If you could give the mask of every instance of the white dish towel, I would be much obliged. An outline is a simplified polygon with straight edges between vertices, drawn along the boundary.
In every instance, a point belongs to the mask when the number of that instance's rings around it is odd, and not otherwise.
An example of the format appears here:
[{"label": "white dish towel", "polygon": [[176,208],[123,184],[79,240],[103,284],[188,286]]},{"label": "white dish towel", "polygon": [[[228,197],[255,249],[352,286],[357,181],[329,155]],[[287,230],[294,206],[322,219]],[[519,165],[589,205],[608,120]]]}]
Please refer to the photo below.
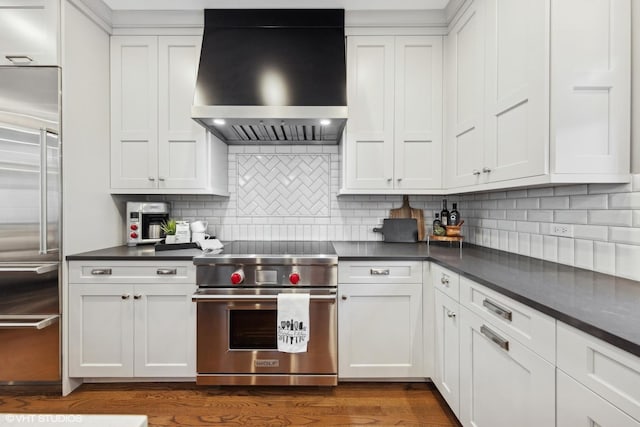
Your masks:
[{"label": "white dish towel", "polygon": [[278,351],[290,353],[299,353],[306,352],[309,339],[309,313],[310,293],[280,293],[277,297],[277,327]]}]

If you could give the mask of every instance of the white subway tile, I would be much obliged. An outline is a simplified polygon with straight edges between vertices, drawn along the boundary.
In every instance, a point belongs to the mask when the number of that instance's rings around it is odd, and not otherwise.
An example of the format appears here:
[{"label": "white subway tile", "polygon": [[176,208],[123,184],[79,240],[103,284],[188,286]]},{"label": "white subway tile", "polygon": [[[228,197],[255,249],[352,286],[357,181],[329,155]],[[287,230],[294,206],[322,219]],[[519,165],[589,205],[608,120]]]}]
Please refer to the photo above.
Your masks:
[{"label": "white subway tile", "polygon": [[640,191],[640,174],[636,174],[632,175],[632,190],[635,191]]},{"label": "white subway tile", "polygon": [[496,220],[490,219],[483,219],[481,223],[481,226],[484,228],[498,228],[498,223]]},{"label": "white subway tile", "polygon": [[633,193],[623,193],[613,194],[609,195],[609,209],[640,209],[640,192],[635,192]]},{"label": "white subway tile", "polygon": [[[609,241],[619,243],[624,243],[634,245],[640,245],[640,228],[620,227],[609,227]],[[638,261],[640,262],[640,258]]]},{"label": "white subway tile", "polygon": [[481,202],[481,208],[484,209],[497,209],[498,203],[498,201],[496,200],[486,200]]},{"label": "white subway tile", "polygon": [[554,194],[557,196],[569,195],[573,195],[588,194],[588,188],[586,184],[581,184],[579,185],[575,185],[559,186],[554,188]]},{"label": "white subway tile", "polygon": [[593,194],[595,195],[577,196],[570,196],[570,209],[606,209],[608,201],[608,194]]},{"label": "white subway tile", "polygon": [[615,244],[615,275],[618,276],[634,280],[640,280],[640,261],[640,246],[619,244]]},{"label": "white subway tile", "polygon": [[604,242],[600,242],[596,241],[594,244],[594,270],[600,272],[608,274],[615,274],[616,261],[615,260],[615,245],[612,243]]},{"label": "white subway tile", "polygon": [[508,251],[509,247],[509,232],[500,229],[499,234],[499,244],[498,248],[504,251]]},{"label": "white subway tile", "polygon": [[553,196],[554,192],[553,187],[546,187],[544,188],[536,188],[528,189],[527,193],[529,198],[530,197],[534,197]]},{"label": "white subway tile", "polygon": [[519,248],[518,239],[518,233],[516,232],[509,232],[508,239],[508,251],[510,252],[517,253]]},{"label": "white subway tile", "polygon": [[505,220],[506,218],[506,211],[504,210],[492,210],[490,211],[489,212],[489,217],[495,219],[501,220]]},{"label": "white subway tile", "polygon": [[562,238],[558,238],[558,262],[562,264],[570,265],[574,265],[574,240],[570,238],[564,238],[560,237]]},{"label": "white subway tile", "polygon": [[482,229],[482,245],[487,247],[491,247],[491,231],[492,230],[484,228],[486,229]]},{"label": "white subway tile", "polygon": [[637,211],[633,211],[633,226],[636,227],[640,227],[640,210],[635,210]]},{"label": "white subway tile", "polygon": [[628,210],[619,210],[609,209],[607,210],[590,210],[588,216],[589,223],[592,224],[616,226],[632,226],[632,213]]},{"label": "white subway tile", "polygon": [[589,184],[588,187],[589,194],[603,194],[622,193],[626,193],[632,191],[632,183],[623,183],[621,184]]},{"label": "white subway tile", "polygon": [[500,249],[500,230],[492,229],[491,231],[490,229],[491,239],[491,243],[490,247],[496,249]]},{"label": "white subway tile", "polygon": [[491,192],[489,195],[490,200],[491,199],[495,199],[499,200],[502,199],[506,199],[507,195],[506,196],[506,191],[499,191],[495,192]]},{"label": "white subway tile", "polygon": [[527,217],[527,211],[523,210],[508,210],[506,213],[506,218],[509,220],[522,221],[526,221]]},{"label": "white subway tile", "polygon": [[529,210],[527,214],[527,221],[548,222],[553,222],[554,214],[552,210]]},{"label": "white subway tile", "polygon": [[542,235],[532,234],[530,240],[531,248],[530,252],[530,256],[541,259],[543,258],[543,237]]},{"label": "white subway tile", "polygon": [[539,223],[535,222],[517,222],[516,228],[519,232],[528,233],[533,233],[538,234],[539,232]]},{"label": "white subway tile", "polygon": [[506,196],[509,199],[526,198],[527,196],[527,190],[510,190],[512,191],[507,191]]},{"label": "white subway tile", "polygon": [[550,234],[550,223],[546,223],[542,222],[544,223],[540,223],[539,228],[539,234],[546,235]]},{"label": "white subway tile", "polygon": [[574,225],[573,230],[574,228],[574,238],[604,241],[608,240],[608,230],[606,226],[592,225]]},{"label": "white subway tile", "polygon": [[594,266],[594,241],[586,240],[574,239],[574,266],[587,269],[592,270]]},{"label": "white subway tile", "polygon": [[531,247],[531,243],[530,239],[531,235],[527,233],[519,233],[518,236],[518,252],[520,255],[529,256],[530,254]]},{"label": "white subway tile", "polygon": [[502,200],[497,200],[497,208],[500,209],[516,209],[516,199],[506,199]]},{"label": "white subway tile", "polygon": [[540,199],[536,198],[526,198],[522,199],[516,199],[516,208],[519,209],[538,209],[540,204]]},{"label": "white subway tile", "polygon": [[554,217],[553,222],[567,224],[587,224],[587,219],[588,215],[586,210],[559,210],[554,212]]},{"label": "white subway tile", "polygon": [[232,146],[228,146],[228,153],[231,154],[244,153],[245,146],[244,148],[244,146],[230,145]]},{"label": "white subway tile", "polygon": [[569,197],[565,196],[566,197],[544,197],[540,199],[540,209],[569,209]]},{"label": "white subway tile", "polygon": [[543,236],[543,259],[550,261],[556,262],[558,254],[558,241],[557,237],[553,236]]}]

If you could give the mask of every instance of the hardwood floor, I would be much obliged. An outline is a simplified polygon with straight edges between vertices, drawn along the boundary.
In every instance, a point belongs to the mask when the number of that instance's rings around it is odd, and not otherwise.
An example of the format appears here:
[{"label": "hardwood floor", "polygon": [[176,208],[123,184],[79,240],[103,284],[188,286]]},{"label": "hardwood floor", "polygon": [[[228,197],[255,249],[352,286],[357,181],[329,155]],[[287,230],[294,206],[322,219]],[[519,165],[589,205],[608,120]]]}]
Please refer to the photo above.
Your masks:
[{"label": "hardwood floor", "polygon": [[85,384],[65,398],[53,393],[36,393],[4,388],[0,389],[0,413],[62,413],[85,414],[148,414],[149,426],[198,426],[215,425],[238,426],[300,426],[393,425],[442,427],[449,426],[459,426],[455,418],[432,385],[421,383],[345,383],[335,387],[201,387],[188,383],[160,383],[150,384],[133,383],[129,384]]}]

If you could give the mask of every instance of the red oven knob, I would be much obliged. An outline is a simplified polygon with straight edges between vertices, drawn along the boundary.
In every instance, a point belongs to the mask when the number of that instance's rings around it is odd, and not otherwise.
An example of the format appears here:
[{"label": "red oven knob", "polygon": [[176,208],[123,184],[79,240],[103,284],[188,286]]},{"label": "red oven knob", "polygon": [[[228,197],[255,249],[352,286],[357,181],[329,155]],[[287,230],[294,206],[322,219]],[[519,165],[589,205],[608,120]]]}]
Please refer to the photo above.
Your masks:
[{"label": "red oven knob", "polygon": [[135,232],[131,232],[130,235],[131,238],[134,239],[138,238],[138,234]]},{"label": "red oven knob", "polygon": [[244,279],[244,272],[241,270],[237,270],[236,272],[232,273],[231,278],[231,283],[235,285],[242,283]]},{"label": "red oven knob", "polygon": [[290,283],[294,285],[298,284],[300,280],[300,275],[297,273],[291,273],[289,276]]},{"label": "red oven knob", "polygon": [[130,227],[131,230],[136,231],[138,229],[138,225],[136,224],[131,224]]}]

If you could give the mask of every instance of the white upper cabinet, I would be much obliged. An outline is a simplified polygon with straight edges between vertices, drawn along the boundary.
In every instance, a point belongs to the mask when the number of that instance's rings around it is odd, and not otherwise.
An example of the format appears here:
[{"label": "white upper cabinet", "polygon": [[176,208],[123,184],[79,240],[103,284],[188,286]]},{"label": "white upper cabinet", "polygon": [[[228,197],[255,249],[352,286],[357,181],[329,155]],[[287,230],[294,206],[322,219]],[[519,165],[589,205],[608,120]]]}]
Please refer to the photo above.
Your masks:
[{"label": "white upper cabinet", "polygon": [[572,174],[607,175],[629,170],[630,154],[630,44],[631,6],[629,0],[595,0],[587,2],[579,0],[553,0],[551,4],[551,85],[551,139],[553,171],[558,174]]},{"label": "white upper cabinet", "polygon": [[60,15],[59,0],[0,0],[0,61],[0,65],[32,65],[36,66],[49,65],[53,66],[60,65],[59,30]]},{"label": "white upper cabinet", "polygon": [[349,36],[347,42],[347,68],[349,119],[347,126],[344,154],[345,179],[342,192],[366,190],[390,193],[417,192],[424,189],[441,189],[442,105],[442,38],[435,36]]},{"label": "white upper cabinet", "polygon": [[484,153],[483,138],[484,38],[482,13],[474,2],[458,19],[446,40],[445,54],[446,82],[445,96],[446,112],[446,175],[445,186],[452,187],[466,186],[478,183]]},{"label": "white upper cabinet", "polygon": [[112,193],[130,193],[163,194],[180,193],[227,194],[226,170],[227,166],[226,145],[209,134],[190,117],[200,52],[201,36],[114,36],[111,41],[112,128],[111,143],[111,181]]},{"label": "white upper cabinet", "polygon": [[453,22],[445,48],[446,88],[445,185],[446,189],[483,190],[539,184],[581,182],[628,182],[630,150],[630,2],[626,0],[595,1],[563,0],[538,1],[518,0],[474,0]]}]

